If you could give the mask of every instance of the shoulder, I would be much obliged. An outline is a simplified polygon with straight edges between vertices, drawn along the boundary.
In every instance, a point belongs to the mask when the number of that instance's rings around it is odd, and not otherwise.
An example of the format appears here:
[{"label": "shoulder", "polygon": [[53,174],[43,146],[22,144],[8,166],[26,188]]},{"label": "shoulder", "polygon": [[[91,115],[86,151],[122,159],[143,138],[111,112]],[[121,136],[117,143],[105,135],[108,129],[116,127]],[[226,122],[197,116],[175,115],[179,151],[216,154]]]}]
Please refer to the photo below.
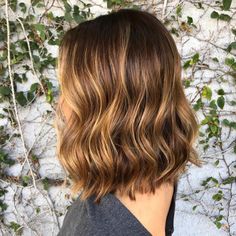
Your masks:
[{"label": "shoulder", "polygon": [[68,209],[63,221],[63,223],[59,232],[57,236],[66,236],[70,234],[71,235],[75,235],[76,229],[77,226],[80,221],[81,223],[81,220],[84,220],[84,217],[86,210],[84,202],[80,201],[79,197],[75,200],[74,200]]},{"label": "shoulder", "polygon": [[109,229],[109,225],[107,220],[109,216],[108,215],[102,204],[98,205],[93,202],[94,198],[90,197],[82,202],[79,195],[76,200],[72,203],[67,212],[64,218],[62,226],[57,236],[79,236],[77,235],[86,236],[99,236],[101,235],[108,236]]},{"label": "shoulder", "polygon": [[57,236],[123,236],[127,236],[131,235],[142,236],[151,236],[145,229],[117,199],[111,194],[107,194],[101,199],[100,203],[94,203],[94,196],[90,197],[84,201],[83,201],[78,197],[72,204],[68,210],[63,222],[62,228]]}]

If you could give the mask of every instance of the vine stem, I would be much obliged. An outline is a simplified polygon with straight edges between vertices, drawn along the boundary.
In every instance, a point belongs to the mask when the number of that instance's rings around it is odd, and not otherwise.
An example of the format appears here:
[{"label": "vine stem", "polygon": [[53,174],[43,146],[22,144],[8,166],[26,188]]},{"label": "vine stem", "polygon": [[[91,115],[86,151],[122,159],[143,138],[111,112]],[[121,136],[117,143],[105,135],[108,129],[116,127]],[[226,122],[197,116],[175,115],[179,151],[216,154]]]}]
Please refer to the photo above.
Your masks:
[{"label": "vine stem", "polygon": [[[28,49],[28,54],[29,52],[31,66],[33,73],[38,80],[39,83],[44,94],[46,94],[46,92],[41,81],[37,75],[37,74],[34,67],[33,62],[33,58],[30,45],[28,37],[26,34],[25,27],[24,29],[24,24],[22,22],[19,18],[19,17],[16,16],[16,20],[20,23],[24,36],[25,37]],[[13,13],[15,14],[14,11]]]},{"label": "vine stem", "polygon": [[29,160],[25,143],[22,130],[21,124],[17,108],[16,99],[14,88],[12,73],[11,67],[10,48],[10,29],[9,22],[8,5],[9,5],[8,0],[5,0],[5,14],[6,18],[7,34],[7,59],[9,78],[10,80],[12,93],[13,103],[15,115],[17,122],[23,147],[24,153],[25,158],[29,167],[29,168],[32,178],[34,188],[37,189],[37,188],[33,171],[30,164]]},{"label": "vine stem", "polygon": [[164,0],[162,12],[162,21],[164,19],[167,5],[168,0]]}]

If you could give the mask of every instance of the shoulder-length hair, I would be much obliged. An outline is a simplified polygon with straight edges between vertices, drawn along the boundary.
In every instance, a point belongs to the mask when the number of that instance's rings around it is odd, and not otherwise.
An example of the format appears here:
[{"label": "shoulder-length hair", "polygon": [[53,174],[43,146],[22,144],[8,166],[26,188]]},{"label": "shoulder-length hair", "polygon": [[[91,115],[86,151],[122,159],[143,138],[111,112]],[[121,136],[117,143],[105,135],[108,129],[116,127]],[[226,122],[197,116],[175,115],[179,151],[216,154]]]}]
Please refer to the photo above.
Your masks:
[{"label": "shoulder-length hair", "polygon": [[[198,119],[185,95],[181,79],[181,59],[174,41],[171,35],[162,23],[152,14],[144,11],[132,9],[120,9],[120,10],[85,21],[67,31],[64,36],[59,47],[58,68],[58,76],[62,97],[71,110],[70,120],[62,125],[57,125],[57,153],[59,161],[71,177],[73,184],[71,188],[73,194],[83,190],[80,196],[83,200],[94,194],[97,202],[107,193],[119,190],[128,194],[131,199],[135,199],[135,192],[155,192],[155,188],[164,182],[176,182],[182,173],[186,172],[186,164],[190,162],[200,167],[202,163],[193,145],[198,133]],[[56,112],[57,124],[63,119],[61,107],[59,104]]]}]

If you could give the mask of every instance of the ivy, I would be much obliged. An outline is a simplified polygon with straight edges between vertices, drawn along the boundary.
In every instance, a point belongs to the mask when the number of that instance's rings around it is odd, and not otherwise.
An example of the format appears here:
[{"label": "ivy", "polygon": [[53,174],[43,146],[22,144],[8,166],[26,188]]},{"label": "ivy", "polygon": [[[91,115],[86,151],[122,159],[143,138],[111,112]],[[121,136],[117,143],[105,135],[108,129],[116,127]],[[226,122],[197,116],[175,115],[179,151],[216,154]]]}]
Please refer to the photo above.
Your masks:
[{"label": "ivy", "polygon": [[220,221],[224,218],[222,217],[224,216],[220,215],[216,217],[214,221],[214,223],[217,227],[218,229],[221,228],[222,224]]},{"label": "ivy", "polygon": [[224,96],[220,96],[220,98],[219,96],[217,100],[217,104],[222,110],[224,108],[225,100]]},{"label": "ivy", "polygon": [[223,0],[223,5],[222,10],[226,10],[225,11],[229,10],[232,2],[232,0]]},{"label": "ivy", "polygon": [[44,189],[47,190],[49,189],[49,179],[47,177],[42,180],[42,181]]},{"label": "ivy", "polygon": [[234,121],[230,121],[227,119],[223,119],[222,123],[223,125],[231,128],[236,129],[236,122]]},{"label": "ivy", "polygon": [[207,98],[205,99],[211,100],[212,95],[212,91],[210,87],[206,86],[204,86],[202,90],[202,97]]},{"label": "ivy", "polygon": [[[47,49],[47,45],[58,47],[67,27],[71,27],[84,21],[92,16],[90,10],[92,4],[81,2],[81,5],[73,4],[69,1],[65,0],[60,0],[59,2],[63,12],[61,16],[56,16],[53,9],[46,9],[46,2],[42,0],[31,0],[30,7],[22,0],[10,0],[10,8],[17,13],[18,19],[22,21],[27,37],[27,41],[18,20],[9,20],[11,34],[10,57],[17,105],[24,107],[31,105],[39,98],[44,95],[45,102],[49,105],[53,105],[57,88],[55,88],[47,72],[55,69],[57,58]],[[226,97],[228,105],[236,106],[236,101],[230,101],[229,97],[224,96],[231,93],[221,88],[217,90],[209,84],[199,86],[199,97],[193,100],[193,110],[203,112],[204,118],[200,123],[205,128],[203,132],[199,131],[200,141],[204,151],[213,146],[209,141],[213,137],[215,146],[222,144],[221,135],[222,128],[229,128],[230,132],[236,130],[236,123],[233,117],[227,119],[219,120],[226,106]],[[12,89],[9,82],[9,77],[7,67],[7,51],[4,43],[7,39],[6,28],[6,19],[1,16],[0,41],[4,45],[0,52],[0,74],[1,78],[0,91],[0,102],[7,101],[10,105],[2,110],[0,117],[8,119],[14,130],[18,128],[12,105]],[[165,17],[165,24],[170,26],[170,32],[178,37],[189,33],[196,28],[195,21],[192,15],[187,15],[185,22],[180,20],[183,14],[183,4],[178,4],[175,9],[175,13]],[[199,72],[205,66],[211,67],[204,62],[204,54],[197,51],[189,58],[184,62],[183,67],[186,72],[190,72],[191,76],[186,76],[183,82],[185,88],[190,88],[195,79],[195,72]],[[223,64],[227,69],[226,74],[235,78],[236,64],[235,58],[232,50],[236,50],[236,42],[233,40],[228,42],[223,50],[228,53]],[[236,181],[234,176],[229,176],[221,181],[214,177],[210,176],[202,181],[202,186],[206,189],[211,187],[218,188],[223,185],[232,184]],[[106,0],[109,10],[113,10],[124,7],[142,9],[133,3],[122,0]],[[11,159],[5,150],[1,147],[0,152],[0,166],[2,170],[5,168],[15,164],[15,160]],[[12,138],[19,138],[20,134],[16,133],[9,135],[6,131],[6,127],[0,126],[0,143],[2,147]],[[227,22],[231,20],[230,12],[222,13],[218,10],[214,10],[209,17],[219,20]],[[27,172],[19,176],[18,182],[25,187],[29,186],[32,181],[32,177]],[[219,7],[214,9],[221,9],[225,11],[229,11],[232,4],[232,0],[224,0],[215,2]],[[224,192],[220,190],[210,197],[215,201],[223,204],[224,196]],[[9,226],[14,232],[21,233],[23,226],[16,222],[12,221]],[[30,163],[35,167],[40,165],[39,157],[31,153]],[[53,180],[43,177],[42,182],[43,187],[47,192]],[[222,226],[223,216],[219,214],[218,216],[214,217],[214,222],[218,229]],[[224,163],[220,157],[214,157],[212,163],[216,168]],[[1,213],[7,209],[8,205],[2,200],[0,200],[0,209]],[[195,6],[200,9],[205,9],[205,2],[195,2]],[[221,61],[217,57],[213,57],[212,62],[217,63],[217,66],[221,66]],[[8,191],[0,188],[0,196],[3,197]],[[236,29],[235,27],[230,30],[233,36],[236,36]],[[36,79],[32,84],[30,72],[33,73]],[[20,87],[24,86],[27,82],[27,90],[21,91]],[[39,207],[35,207],[35,212],[37,215],[41,211]],[[233,153],[235,156],[236,150],[236,144],[233,145]],[[198,205],[193,205],[192,210],[196,211]],[[1,176],[6,179],[4,171],[2,171]],[[216,96],[213,100],[213,91],[216,91]],[[189,201],[186,194],[184,200]],[[32,68],[30,52],[32,56]],[[236,165],[231,167],[236,169]],[[196,190],[195,193],[201,192]],[[19,70],[20,67],[23,71]]]},{"label": "ivy", "polygon": [[3,162],[3,164],[5,164],[10,165],[10,166],[14,164],[15,162],[15,160],[11,159],[8,157],[8,153],[6,153],[2,150],[0,150],[0,167],[3,167],[1,166]]},{"label": "ivy", "polygon": [[203,103],[200,97],[196,102],[197,103],[193,104],[193,109],[196,111],[200,110],[203,106]]},{"label": "ivy", "polygon": [[199,53],[195,53],[190,60],[188,60],[184,63],[183,67],[185,70],[189,67],[195,65],[199,60]]},{"label": "ivy", "polygon": [[182,17],[182,7],[179,3],[176,8],[176,14],[178,17]]},{"label": "ivy", "polygon": [[14,230],[14,232],[16,232],[20,233],[19,230],[21,227],[21,225],[15,222],[11,221],[10,224],[10,228]]},{"label": "ivy", "polygon": [[223,89],[219,89],[217,92],[218,95],[224,95],[225,93]]},{"label": "ivy", "polygon": [[21,7],[21,12],[26,13],[27,9],[26,5],[24,4],[26,3],[20,2],[19,5],[20,9]]},{"label": "ivy", "polygon": [[212,197],[212,199],[216,201],[220,201],[223,197],[223,193],[222,190],[218,190],[218,193],[214,194]]},{"label": "ivy", "polygon": [[236,49],[236,41],[233,41],[235,42],[230,43],[226,49],[227,52],[231,52],[232,49]]},{"label": "ivy", "polygon": [[219,12],[213,11],[210,16],[211,18],[215,19],[229,22],[231,19],[231,17],[229,15],[221,13],[222,14],[217,13]]},{"label": "ivy", "polygon": [[218,186],[219,185],[219,181],[215,178],[211,176],[212,177],[209,177],[202,181],[201,186],[206,186],[211,182],[213,182],[214,186]]},{"label": "ivy", "polygon": [[22,176],[22,185],[24,186],[28,186],[29,182],[30,182],[31,178],[30,176]]},{"label": "ivy", "polygon": [[23,91],[19,91],[21,92],[16,92],[16,99],[18,103],[22,106],[23,106],[27,105],[28,101],[26,97],[25,96]]},{"label": "ivy", "polygon": [[1,200],[0,201],[0,213],[4,212],[4,210],[5,212],[8,207],[8,205]]},{"label": "ivy", "polygon": [[0,95],[5,96],[10,95],[11,91],[12,90],[8,87],[4,86],[0,86]]},{"label": "ivy", "polygon": [[231,68],[236,71],[236,62],[234,58],[232,57],[227,57],[229,58],[225,58],[225,64]]},{"label": "ivy", "polygon": [[222,182],[223,185],[230,184],[236,182],[236,177],[235,176],[231,176],[227,178]]}]

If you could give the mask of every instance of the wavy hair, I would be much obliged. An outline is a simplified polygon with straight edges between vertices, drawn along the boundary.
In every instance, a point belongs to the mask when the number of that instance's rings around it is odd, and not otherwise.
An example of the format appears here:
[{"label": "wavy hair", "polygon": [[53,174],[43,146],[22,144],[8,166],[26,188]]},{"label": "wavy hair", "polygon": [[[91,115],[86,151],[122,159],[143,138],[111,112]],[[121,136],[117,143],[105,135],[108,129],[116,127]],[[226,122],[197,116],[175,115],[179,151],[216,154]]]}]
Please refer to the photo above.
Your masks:
[{"label": "wavy hair", "polygon": [[184,93],[181,78],[181,59],[174,41],[171,35],[162,23],[151,13],[135,9],[122,9],[82,22],[78,25],[66,31],[60,43],[58,61],[58,77],[63,100],[71,110],[70,118],[66,123],[63,115],[61,103],[59,102],[56,110],[57,150],[58,159],[70,176],[73,183],[71,189],[73,195],[82,189],[81,198],[83,200],[92,195],[96,196],[95,201],[99,202],[102,196],[109,192],[114,193],[117,189],[128,194],[131,199],[135,199],[135,192],[155,192],[155,188],[165,182],[176,182],[181,175],[186,171],[186,164],[190,162],[200,167],[202,163],[193,145],[198,135],[198,119]]}]

